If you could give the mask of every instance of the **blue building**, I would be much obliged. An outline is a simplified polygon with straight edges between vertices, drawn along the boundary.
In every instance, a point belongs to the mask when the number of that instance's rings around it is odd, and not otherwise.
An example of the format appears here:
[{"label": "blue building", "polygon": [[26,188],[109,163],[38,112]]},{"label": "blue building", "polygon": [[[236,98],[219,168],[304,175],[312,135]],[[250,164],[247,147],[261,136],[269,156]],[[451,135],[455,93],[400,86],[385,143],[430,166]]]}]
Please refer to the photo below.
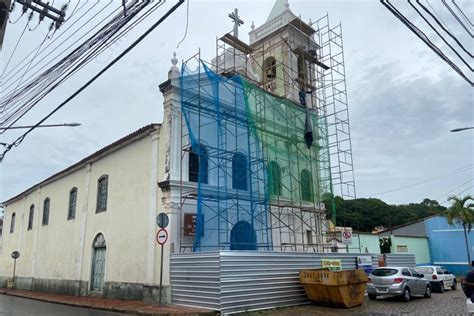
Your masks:
[{"label": "blue building", "polygon": [[[437,265],[441,265],[445,267],[455,275],[465,275],[468,270],[468,260],[466,251],[466,247],[463,228],[460,224],[450,226],[444,216],[434,216],[424,219],[426,235],[428,237],[431,259],[433,264]],[[468,235],[468,242],[471,259],[474,259],[472,247],[474,246],[474,233],[471,231]]]},{"label": "blue building", "polygon": [[[466,274],[468,270],[468,260],[466,251],[466,247],[463,228],[460,224],[450,226],[444,216],[435,215],[410,223],[394,227],[380,233],[381,236],[387,235],[411,237],[426,237],[428,240],[430,263],[434,265],[441,265],[456,275],[461,276]],[[474,233],[470,232],[468,235],[469,250],[471,255],[471,259],[474,259],[473,253],[474,239]]]}]

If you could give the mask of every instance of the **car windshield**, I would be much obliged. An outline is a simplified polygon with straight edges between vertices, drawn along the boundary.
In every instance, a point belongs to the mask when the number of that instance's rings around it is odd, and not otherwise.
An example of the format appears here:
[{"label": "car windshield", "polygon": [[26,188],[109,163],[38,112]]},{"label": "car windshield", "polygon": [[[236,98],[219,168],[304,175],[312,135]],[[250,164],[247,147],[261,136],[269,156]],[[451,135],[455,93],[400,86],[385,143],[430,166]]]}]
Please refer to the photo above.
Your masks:
[{"label": "car windshield", "polygon": [[373,275],[376,276],[390,276],[394,275],[398,273],[398,270],[396,269],[383,268],[379,269],[374,269],[372,272]]},{"label": "car windshield", "polygon": [[415,270],[416,271],[419,273],[424,274],[433,274],[434,271],[433,268],[429,267],[416,267]]}]

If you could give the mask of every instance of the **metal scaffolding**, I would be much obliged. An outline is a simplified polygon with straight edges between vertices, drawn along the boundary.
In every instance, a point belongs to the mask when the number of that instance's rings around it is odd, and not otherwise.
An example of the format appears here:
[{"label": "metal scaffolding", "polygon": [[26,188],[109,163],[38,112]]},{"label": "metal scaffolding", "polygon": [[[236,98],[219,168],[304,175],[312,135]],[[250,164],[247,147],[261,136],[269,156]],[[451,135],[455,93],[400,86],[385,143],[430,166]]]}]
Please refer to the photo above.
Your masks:
[{"label": "metal scaffolding", "polygon": [[[182,219],[181,252],[229,249],[300,251],[322,252],[334,245],[324,239],[324,232],[328,230],[326,215],[335,219],[333,186],[337,186],[342,197],[355,197],[350,136],[341,29],[340,25],[330,29],[328,15],[315,22],[316,31],[297,18],[286,26],[288,31],[272,42],[248,45],[229,33],[216,40],[216,57],[209,65],[197,54],[183,63],[180,79],[181,108],[183,119],[181,125],[181,141],[180,210],[181,214],[195,210],[190,234],[190,220]],[[313,143],[308,145],[304,137],[308,124],[312,129]],[[305,107],[301,103],[301,89],[308,96]],[[332,210],[326,210],[324,204],[329,202]]]}]

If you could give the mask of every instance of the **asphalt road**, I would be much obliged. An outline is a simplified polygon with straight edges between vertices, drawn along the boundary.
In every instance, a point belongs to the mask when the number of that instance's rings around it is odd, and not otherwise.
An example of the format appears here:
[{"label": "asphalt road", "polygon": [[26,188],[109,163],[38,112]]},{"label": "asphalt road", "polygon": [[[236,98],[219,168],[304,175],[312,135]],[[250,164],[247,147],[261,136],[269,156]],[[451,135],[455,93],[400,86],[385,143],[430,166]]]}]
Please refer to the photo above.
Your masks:
[{"label": "asphalt road", "polygon": [[0,295],[0,316],[28,316],[32,315],[39,316],[53,315],[62,316],[66,315],[69,316],[124,316],[126,314],[79,308],[56,304],[27,299],[4,295]]},{"label": "asphalt road", "polygon": [[247,316],[264,316],[269,315],[273,316],[294,315],[301,316],[324,315],[339,315],[369,316],[422,315],[448,315],[456,316],[467,315],[466,298],[461,289],[455,291],[447,289],[445,293],[433,293],[431,298],[415,298],[411,301],[407,303],[394,298],[385,298],[372,301],[367,298],[362,306],[349,309],[348,310],[323,307],[312,305],[307,305],[295,307],[282,308],[268,311],[244,313]]}]

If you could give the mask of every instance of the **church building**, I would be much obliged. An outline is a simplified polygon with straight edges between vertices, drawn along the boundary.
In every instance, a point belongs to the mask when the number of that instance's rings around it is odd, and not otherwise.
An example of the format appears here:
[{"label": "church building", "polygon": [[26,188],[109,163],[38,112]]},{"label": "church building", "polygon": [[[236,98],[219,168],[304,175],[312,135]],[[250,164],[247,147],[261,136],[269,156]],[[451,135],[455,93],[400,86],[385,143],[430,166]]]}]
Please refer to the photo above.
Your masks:
[{"label": "church building", "polygon": [[[174,291],[173,273],[177,273],[181,255],[199,259],[205,254],[218,252],[268,254],[328,254],[334,249],[334,238],[328,238],[328,219],[335,217],[334,201],[335,187],[344,186],[343,196],[356,195],[353,180],[348,180],[348,171],[352,172],[350,138],[339,137],[336,144],[333,140],[338,130],[348,134],[348,119],[340,119],[347,112],[341,35],[338,28],[330,28],[327,16],[315,22],[306,22],[292,12],[287,1],[277,0],[264,25],[256,27],[252,22],[249,44],[238,38],[239,19],[237,8],[230,16],[235,22],[234,33],[225,34],[216,41],[216,56],[208,63],[198,53],[179,65],[175,54],[167,80],[158,86],[164,97],[163,123],[146,125],[2,203],[5,207],[2,251],[0,255],[0,285],[6,286],[12,278],[14,261],[9,255],[17,250],[15,288],[76,295],[96,295],[112,298],[158,301],[161,252],[156,241],[158,213],[165,212],[170,220],[167,229],[169,238],[164,247],[163,301],[179,304],[185,290]],[[340,47],[342,53],[334,55],[334,46]]]}]

